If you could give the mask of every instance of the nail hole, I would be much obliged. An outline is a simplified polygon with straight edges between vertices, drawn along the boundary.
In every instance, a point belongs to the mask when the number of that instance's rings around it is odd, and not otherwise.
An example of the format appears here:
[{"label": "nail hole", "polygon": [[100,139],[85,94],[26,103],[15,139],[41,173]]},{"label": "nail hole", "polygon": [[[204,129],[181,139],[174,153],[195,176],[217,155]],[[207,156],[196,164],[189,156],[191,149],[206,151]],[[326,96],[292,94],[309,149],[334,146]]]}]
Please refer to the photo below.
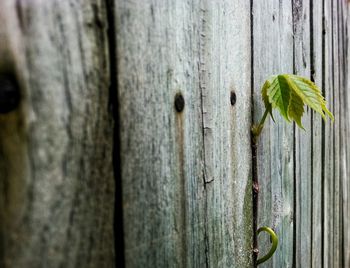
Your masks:
[{"label": "nail hole", "polygon": [[185,101],[181,93],[177,93],[175,96],[175,108],[177,112],[181,112],[184,109]]},{"label": "nail hole", "polygon": [[18,84],[14,76],[10,74],[0,74],[0,113],[3,114],[8,113],[14,110],[18,107],[20,100],[20,94]]},{"label": "nail hole", "polygon": [[231,91],[230,100],[232,106],[234,106],[236,102],[236,95],[234,91]]}]

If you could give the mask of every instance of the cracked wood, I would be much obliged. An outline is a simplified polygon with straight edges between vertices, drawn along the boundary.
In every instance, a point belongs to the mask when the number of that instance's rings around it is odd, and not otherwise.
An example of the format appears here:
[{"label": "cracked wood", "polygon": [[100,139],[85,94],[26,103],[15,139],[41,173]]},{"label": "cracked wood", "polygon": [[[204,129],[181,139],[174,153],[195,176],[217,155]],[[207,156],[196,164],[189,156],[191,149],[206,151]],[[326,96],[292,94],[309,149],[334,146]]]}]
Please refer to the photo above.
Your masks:
[{"label": "cracked wood", "polygon": [[[121,121],[121,146],[125,235],[126,267],[250,267],[252,263],[252,212],[250,132],[250,18],[249,1],[161,1],[155,2],[150,0],[138,2],[116,0],[116,23],[117,31],[119,96],[121,118],[128,118]],[[186,103],[180,114],[174,107],[174,98],[180,91]],[[231,105],[231,90],[237,94],[235,106]]]}]

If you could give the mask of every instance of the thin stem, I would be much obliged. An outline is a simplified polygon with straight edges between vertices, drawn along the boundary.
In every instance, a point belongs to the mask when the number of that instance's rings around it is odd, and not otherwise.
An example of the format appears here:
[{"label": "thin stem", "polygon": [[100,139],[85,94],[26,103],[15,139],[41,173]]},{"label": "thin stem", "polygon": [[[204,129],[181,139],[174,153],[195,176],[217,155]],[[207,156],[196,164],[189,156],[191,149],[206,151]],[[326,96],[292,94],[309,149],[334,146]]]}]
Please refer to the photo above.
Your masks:
[{"label": "thin stem", "polygon": [[269,107],[267,108],[266,108],[262,118],[261,119],[259,123],[259,126],[261,126],[261,130],[263,126],[265,121],[270,109],[270,107]]},{"label": "thin stem", "polygon": [[257,265],[261,264],[271,258],[275,251],[276,251],[278,244],[278,238],[276,234],[271,228],[265,226],[260,228],[259,228],[257,232],[258,234],[263,231],[269,233],[272,243],[271,249],[269,251],[265,256],[257,260]]},{"label": "thin stem", "polygon": [[251,130],[253,135],[253,139],[256,144],[257,138],[260,134],[264,126],[264,123],[270,110],[271,110],[271,105],[267,107],[266,108],[262,118],[261,119],[258,125],[253,125],[252,130]]},{"label": "thin stem", "polygon": [[253,266],[257,268],[258,260],[257,261],[258,254],[258,245],[257,236],[260,231],[257,230],[258,208],[259,183],[258,177],[257,162],[257,138],[260,134],[267,116],[272,106],[266,108],[263,116],[260,121],[258,125],[253,125],[251,131],[251,136],[252,142],[251,140],[252,154],[252,177],[253,199]]}]

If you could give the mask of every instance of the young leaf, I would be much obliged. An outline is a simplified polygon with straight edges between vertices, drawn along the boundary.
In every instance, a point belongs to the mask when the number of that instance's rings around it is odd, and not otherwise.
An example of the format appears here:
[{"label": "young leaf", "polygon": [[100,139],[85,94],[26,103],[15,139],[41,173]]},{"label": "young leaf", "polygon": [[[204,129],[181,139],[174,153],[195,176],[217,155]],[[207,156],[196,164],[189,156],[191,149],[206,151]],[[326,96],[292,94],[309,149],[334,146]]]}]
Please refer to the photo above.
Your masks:
[{"label": "young leaf", "polygon": [[269,100],[267,94],[267,89],[271,86],[271,82],[274,80],[270,78],[269,80],[266,80],[263,86],[262,91],[262,98],[264,102],[266,108],[271,116],[272,120],[275,122],[272,112],[272,106],[269,102]]},{"label": "young leaf", "polygon": [[290,118],[290,119],[295,121],[300,128],[304,129],[303,125],[302,127],[301,119],[304,112],[304,104],[302,99],[293,91],[291,91],[291,97],[290,104],[288,108],[288,115]]},{"label": "young leaf", "polygon": [[288,116],[288,107],[290,103],[290,92],[286,79],[282,76],[279,75],[275,77],[272,77],[272,83],[271,83],[269,88],[267,88],[266,93],[267,94],[269,103],[271,104],[273,108],[277,108],[280,112],[283,117],[289,122],[290,120]]},{"label": "young leaf", "polygon": [[[327,109],[325,100],[321,93],[320,89],[311,81],[303,77],[287,74],[283,74],[281,75],[273,76],[266,81],[262,89],[262,95],[266,109],[277,108],[285,119],[289,122],[293,119],[299,127],[304,129],[302,125],[301,120],[304,110],[304,105],[307,105],[322,116],[325,121],[327,116],[334,120],[332,113]],[[272,113],[269,109],[269,112],[272,116]]]}]

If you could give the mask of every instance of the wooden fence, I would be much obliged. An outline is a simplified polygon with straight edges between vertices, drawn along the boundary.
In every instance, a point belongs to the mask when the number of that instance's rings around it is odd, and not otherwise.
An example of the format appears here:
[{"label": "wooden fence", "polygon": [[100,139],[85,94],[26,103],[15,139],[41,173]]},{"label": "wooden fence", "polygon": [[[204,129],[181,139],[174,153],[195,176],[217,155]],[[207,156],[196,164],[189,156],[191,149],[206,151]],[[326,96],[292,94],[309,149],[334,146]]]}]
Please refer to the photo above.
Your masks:
[{"label": "wooden fence", "polygon": [[[323,122],[319,116],[308,110],[303,121],[306,131],[302,131],[275,115],[276,122],[268,122],[258,142],[257,166],[260,182],[258,226],[271,226],[279,237],[280,243],[274,256],[260,267],[350,267],[350,180],[349,118],[348,22],[349,6],[346,0],[178,0],[174,1],[136,0],[0,0],[0,266],[5,268],[42,267],[253,267],[253,226],[251,124],[261,117],[263,110],[260,90],[263,83],[271,74],[294,73],[311,78],[321,87],[335,118],[334,122]],[[260,257],[270,248],[270,240],[262,234],[259,238]]]}]

